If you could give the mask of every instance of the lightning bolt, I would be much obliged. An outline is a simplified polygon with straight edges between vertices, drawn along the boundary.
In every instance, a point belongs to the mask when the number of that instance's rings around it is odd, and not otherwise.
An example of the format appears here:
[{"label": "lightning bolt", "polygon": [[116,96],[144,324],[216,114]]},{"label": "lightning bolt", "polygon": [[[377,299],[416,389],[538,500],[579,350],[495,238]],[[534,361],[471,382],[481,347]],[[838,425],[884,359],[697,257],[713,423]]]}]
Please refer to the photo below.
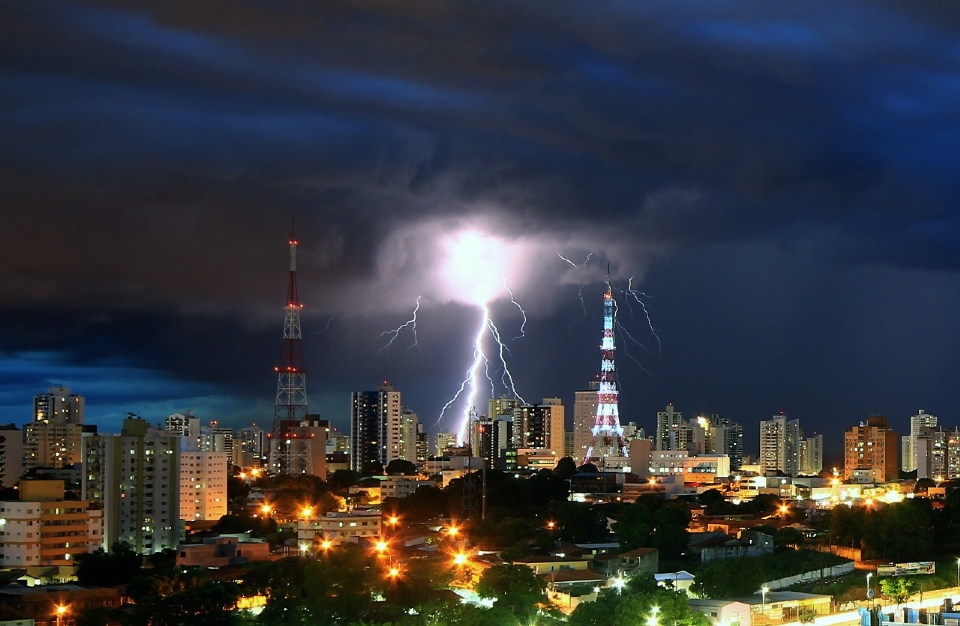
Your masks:
[{"label": "lightning bolt", "polygon": [[[484,339],[489,336],[496,345],[497,352],[496,359],[502,371],[499,381],[501,385],[511,393],[522,403],[527,403],[517,390],[515,382],[506,360],[509,349],[502,339],[499,329],[491,318],[488,304],[479,305],[482,316],[473,343],[473,358],[456,393],[444,405],[434,426],[438,425],[444,418],[448,410],[460,400],[463,404],[463,413],[457,433],[457,445],[462,445],[468,438],[471,414],[475,409],[482,383],[481,375],[489,385],[490,397],[496,397],[496,384],[490,371],[491,361],[484,349]],[[515,299],[511,300],[520,309],[526,321],[525,312]]]},{"label": "lightning bolt", "polygon": [[[582,282],[578,284],[578,296],[581,306],[581,317],[574,320],[569,326],[568,331],[572,336],[572,329],[573,325],[587,318],[587,314],[583,292],[584,285]],[[589,252],[581,264],[575,263],[563,255],[558,253],[558,257],[581,272],[595,252]]]},{"label": "lightning bolt", "polygon": [[503,275],[503,286],[505,290],[509,294],[511,303],[515,305],[522,315],[523,320],[520,327],[520,335],[513,339],[519,339],[525,337],[525,327],[527,323],[527,317],[525,311],[515,298],[514,293],[507,284],[507,278],[505,274]]},{"label": "lightning bolt", "polygon": [[[650,298],[650,296],[643,292],[634,289],[632,285],[633,277],[629,277],[627,288],[621,292],[635,301],[640,306],[646,320],[650,335],[654,337],[657,343],[658,353],[662,355],[662,343],[660,338],[654,328],[650,313],[644,298]],[[629,300],[626,301],[633,317],[633,311],[632,306],[629,306]],[[642,346],[646,349],[645,345],[641,343]]]},{"label": "lightning bolt", "polygon": [[400,334],[406,328],[411,328],[413,335],[413,343],[407,348],[408,350],[414,347],[419,347],[417,332],[417,313],[419,312],[421,296],[417,296],[416,305],[409,320],[394,329],[382,332],[377,338],[378,341],[385,336],[388,337],[387,343],[377,351],[382,351],[391,346]]}]

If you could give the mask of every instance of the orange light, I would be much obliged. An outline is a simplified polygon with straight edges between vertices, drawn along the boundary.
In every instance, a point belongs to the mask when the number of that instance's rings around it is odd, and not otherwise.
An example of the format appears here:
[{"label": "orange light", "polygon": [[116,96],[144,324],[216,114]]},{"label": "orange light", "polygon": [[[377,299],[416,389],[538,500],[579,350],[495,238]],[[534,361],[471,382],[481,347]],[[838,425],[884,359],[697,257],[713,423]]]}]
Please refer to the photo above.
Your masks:
[{"label": "orange light", "polygon": [[325,540],[321,542],[321,549],[325,551],[330,549],[332,546],[332,542],[328,540]]},{"label": "orange light", "polygon": [[382,540],[377,542],[376,546],[376,550],[381,553],[385,552],[388,548],[388,544],[384,541],[383,542]]},{"label": "orange light", "polygon": [[555,527],[555,522],[551,521],[550,520],[547,524],[547,528],[550,529],[554,529]]},{"label": "orange light", "polygon": [[400,572],[399,568],[395,567],[391,567],[388,573],[390,577],[394,578],[398,576]]},{"label": "orange light", "polygon": [[455,536],[458,534],[459,530],[456,526],[452,526],[450,527],[449,527],[447,533],[451,536]]},{"label": "orange light", "polygon": [[267,504],[263,504],[260,509],[262,513],[267,514],[271,513],[272,507]]},{"label": "orange light", "polygon": [[305,518],[309,518],[312,515],[313,511],[312,507],[306,506],[308,507],[304,507],[301,511],[301,516]]},{"label": "orange light", "polygon": [[399,520],[397,516],[392,516],[388,519],[388,523],[395,526],[397,524]]},{"label": "orange light", "polygon": [[462,552],[455,554],[454,560],[454,564],[459,566],[466,564],[467,560],[467,555]]}]

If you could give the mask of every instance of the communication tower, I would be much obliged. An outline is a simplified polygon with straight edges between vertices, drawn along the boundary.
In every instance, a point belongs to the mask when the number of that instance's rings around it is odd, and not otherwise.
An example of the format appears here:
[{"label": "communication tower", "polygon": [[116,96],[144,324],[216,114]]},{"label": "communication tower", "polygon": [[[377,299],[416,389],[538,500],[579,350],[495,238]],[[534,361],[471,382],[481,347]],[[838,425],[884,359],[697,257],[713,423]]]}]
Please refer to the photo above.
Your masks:
[{"label": "communication tower", "polygon": [[609,267],[608,270],[607,289],[604,295],[603,322],[603,330],[600,348],[602,357],[598,392],[598,400],[595,424],[591,431],[594,440],[586,453],[583,463],[594,462],[603,470],[607,459],[622,459],[628,455],[623,440],[623,430],[620,424],[618,410],[618,391],[615,364],[615,337],[614,333],[615,303],[609,278]]},{"label": "communication tower", "polygon": [[270,470],[280,474],[312,474],[312,468],[309,430],[305,422],[307,414],[307,401],[300,318],[300,312],[303,307],[299,300],[297,286],[297,243],[292,226],[289,244],[289,280],[282,341],[280,363],[275,369],[278,374],[278,379],[273,428],[270,435],[271,443]]}]

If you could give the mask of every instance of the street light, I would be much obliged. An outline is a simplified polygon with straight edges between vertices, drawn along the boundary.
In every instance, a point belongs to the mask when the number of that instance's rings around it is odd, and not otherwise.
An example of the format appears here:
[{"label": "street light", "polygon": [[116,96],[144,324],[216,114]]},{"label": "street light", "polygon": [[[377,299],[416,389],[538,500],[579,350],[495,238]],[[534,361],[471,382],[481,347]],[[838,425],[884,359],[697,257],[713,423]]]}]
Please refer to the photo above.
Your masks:
[{"label": "street light", "polygon": [[467,555],[463,552],[458,552],[454,557],[454,564],[458,566],[466,565],[467,561]]},{"label": "street light", "polygon": [[763,586],[761,589],[762,599],[762,612],[765,611],[765,597],[769,590],[767,586]]},{"label": "street light", "polygon": [[652,614],[647,620],[647,626],[657,626],[658,622],[657,621],[657,616],[660,608],[654,605],[651,609]]},{"label": "street light", "polygon": [[56,618],[56,625],[60,626],[62,617],[69,611],[69,607],[64,605],[57,605],[55,610]]},{"label": "street light", "polygon": [[867,597],[869,599],[870,599],[871,593],[870,580],[873,575],[873,572],[871,572],[866,575]]}]

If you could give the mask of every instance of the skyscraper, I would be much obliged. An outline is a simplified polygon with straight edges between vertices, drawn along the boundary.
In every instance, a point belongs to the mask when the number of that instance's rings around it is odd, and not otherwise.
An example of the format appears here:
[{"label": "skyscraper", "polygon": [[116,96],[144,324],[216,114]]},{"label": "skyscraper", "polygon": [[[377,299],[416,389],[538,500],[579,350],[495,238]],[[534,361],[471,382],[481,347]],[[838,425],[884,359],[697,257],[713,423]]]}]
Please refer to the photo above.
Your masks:
[{"label": "skyscraper", "polygon": [[542,404],[524,405],[518,408],[519,429],[522,434],[522,438],[520,448],[551,450],[555,451],[558,455],[562,455],[564,446],[564,434],[565,412],[560,398],[544,398]]},{"label": "skyscraper", "polygon": [[401,394],[385,381],[377,390],[353,392],[351,396],[351,469],[362,473],[368,472],[377,464],[385,466],[394,458],[395,450],[399,449],[401,410]]},{"label": "skyscraper", "polygon": [[805,438],[801,440],[799,473],[807,475],[815,475],[820,473],[823,468],[823,435],[814,433],[814,436]]},{"label": "skyscraper", "polygon": [[240,429],[239,434],[239,465],[243,468],[259,468],[265,466],[265,432],[254,423],[249,427]]}]

